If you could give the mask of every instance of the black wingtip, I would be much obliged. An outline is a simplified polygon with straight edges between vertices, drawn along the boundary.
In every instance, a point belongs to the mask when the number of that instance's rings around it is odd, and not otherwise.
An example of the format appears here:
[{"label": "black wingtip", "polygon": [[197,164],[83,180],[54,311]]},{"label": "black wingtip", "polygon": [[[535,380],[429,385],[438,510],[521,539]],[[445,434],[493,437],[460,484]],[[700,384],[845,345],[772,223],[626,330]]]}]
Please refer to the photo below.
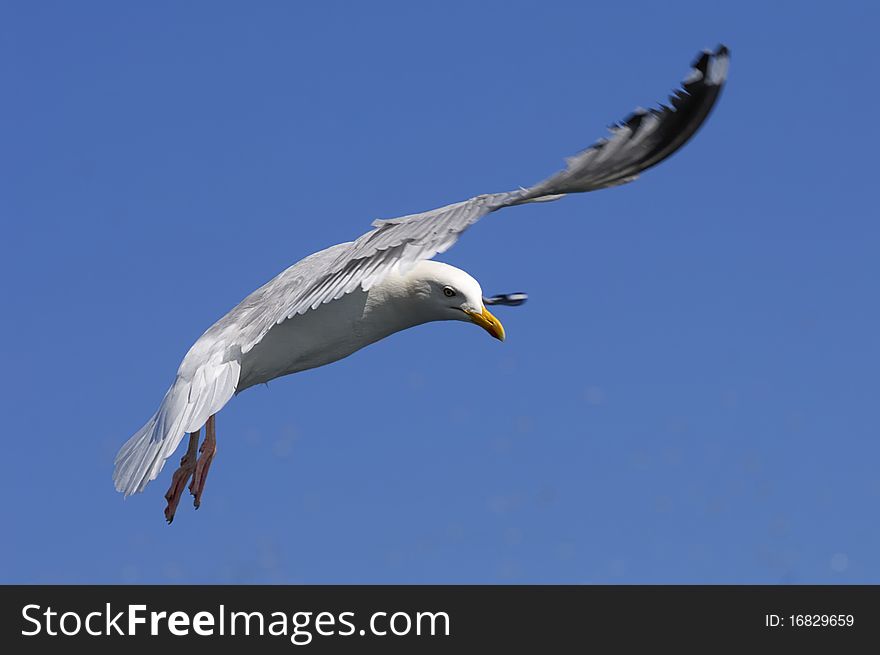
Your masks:
[{"label": "black wingtip", "polygon": [[699,53],[693,62],[691,67],[700,68],[709,62],[711,58],[715,58],[730,57],[730,49],[724,44],[718,44],[714,51],[706,49]]},{"label": "black wingtip", "polygon": [[726,81],[729,66],[730,56],[730,52],[726,45],[721,44],[718,47],[709,62],[709,69],[707,73],[707,82],[711,84],[720,85]]},{"label": "black wingtip", "polygon": [[708,69],[710,58],[714,54],[704,49],[691,64],[691,68],[695,69],[705,76]]},{"label": "black wingtip", "polygon": [[689,93],[698,85],[714,87],[720,86],[726,81],[729,64],[730,52],[726,45],[721,44],[713,51],[705,50],[701,52],[691,64],[693,71],[683,83],[683,89]]},{"label": "black wingtip", "polygon": [[[610,136],[597,140],[594,144],[567,160],[568,164],[565,170],[545,180],[529,190],[530,199],[590,191],[620,185],[634,180],[644,171],[658,164],[677,151],[699,130],[714,107],[724,87],[728,75],[730,52],[726,45],[720,43],[714,51],[704,50],[694,58],[691,68],[679,87],[670,94],[668,102],[647,110],[637,110],[612,127]],[[613,142],[615,146],[610,154],[604,150]]]},{"label": "black wingtip", "polygon": [[523,292],[515,292],[517,293],[501,294],[483,299],[484,305],[494,305],[517,306],[524,304],[528,298],[527,294]]}]

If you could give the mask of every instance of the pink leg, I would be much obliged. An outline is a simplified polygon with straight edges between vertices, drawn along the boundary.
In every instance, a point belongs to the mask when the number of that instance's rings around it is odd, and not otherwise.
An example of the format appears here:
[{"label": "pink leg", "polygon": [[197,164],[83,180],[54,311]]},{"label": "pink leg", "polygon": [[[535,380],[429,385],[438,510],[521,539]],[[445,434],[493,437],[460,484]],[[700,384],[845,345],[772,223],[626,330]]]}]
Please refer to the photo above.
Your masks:
[{"label": "pink leg", "polygon": [[215,417],[213,414],[208,419],[205,425],[205,429],[206,435],[199,451],[200,455],[196,464],[189,490],[194,497],[194,508],[199,509],[201,502],[201,496],[203,492],[209,469],[216,451]]},{"label": "pink leg", "polygon": [[171,524],[174,518],[176,510],[187,482],[196,469],[197,463],[197,451],[199,439],[199,430],[191,433],[187,451],[180,461],[180,466],[173,475],[171,486],[165,494],[167,505],[164,511],[165,517],[168,523]]}]

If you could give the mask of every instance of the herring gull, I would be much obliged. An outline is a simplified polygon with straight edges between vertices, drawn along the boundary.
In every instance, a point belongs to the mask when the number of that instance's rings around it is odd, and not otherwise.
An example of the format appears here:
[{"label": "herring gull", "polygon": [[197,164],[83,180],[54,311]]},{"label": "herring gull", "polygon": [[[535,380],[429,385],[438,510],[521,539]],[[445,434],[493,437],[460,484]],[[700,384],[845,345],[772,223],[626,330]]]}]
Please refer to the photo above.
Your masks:
[{"label": "herring gull", "polygon": [[[565,169],[531,187],[503,193],[487,194],[421,213],[372,222],[373,229],[353,241],[337,244],[301,260],[252,293],[207,330],[187,352],[155,415],[118,450],[113,477],[116,489],[127,496],[142,491],[159,473],[186,434],[190,435],[188,447],[166,495],[165,519],[171,523],[187,481],[197,509],[216,447],[215,416],[237,392],[270,380],[333,362],[396,332],[431,321],[455,320],[473,322],[501,341],[505,339],[504,327],[485,305],[523,303],[524,293],[485,298],[478,282],[466,272],[430,259],[450,248],[468,227],[489,213],[510,206],[554,200],[571,193],[587,192],[628,183],[679,149],[701,126],[718,98],[727,76],[729,51],[721,45],[714,52],[701,52],[680,89],[671,94],[669,106],[638,110],[609,129],[609,135],[567,160]],[[204,425],[206,436],[199,449],[199,432]]]}]

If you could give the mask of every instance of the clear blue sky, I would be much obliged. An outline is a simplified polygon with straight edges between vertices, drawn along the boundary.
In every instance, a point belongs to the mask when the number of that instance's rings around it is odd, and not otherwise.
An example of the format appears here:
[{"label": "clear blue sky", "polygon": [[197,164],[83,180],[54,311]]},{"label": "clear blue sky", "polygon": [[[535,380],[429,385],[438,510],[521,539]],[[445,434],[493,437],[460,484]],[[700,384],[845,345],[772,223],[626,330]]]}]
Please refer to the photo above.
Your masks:
[{"label": "clear blue sky", "polygon": [[[875,3],[451,3],[5,2],[0,10],[2,283],[4,528],[0,548],[2,582],[880,583],[880,421],[878,417],[880,227],[876,205],[878,10]],[[681,152],[630,186],[497,213],[473,228],[443,259],[472,273],[489,293],[527,291],[527,305],[497,311],[509,334],[504,345],[465,324],[431,324],[394,336],[336,364],[252,389],[232,401],[218,416],[219,453],[198,513],[185,498],[171,528],[161,516],[172,466],[142,494],[124,501],[110,483],[117,447],[154,412],[191,342],[246,294],[306,254],[361,234],[375,220],[538,181],[636,106],[659,102],[679,82],[695,52],[720,42],[732,48],[730,84],[705,128]]]}]

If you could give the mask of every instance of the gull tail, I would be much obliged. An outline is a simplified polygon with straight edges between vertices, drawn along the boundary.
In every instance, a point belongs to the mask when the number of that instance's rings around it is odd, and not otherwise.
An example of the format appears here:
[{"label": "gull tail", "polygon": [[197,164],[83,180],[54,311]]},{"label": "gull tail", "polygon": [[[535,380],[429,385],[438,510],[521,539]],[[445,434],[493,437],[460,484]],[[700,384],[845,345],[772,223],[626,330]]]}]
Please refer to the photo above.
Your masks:
[{"label": "gull tail", "polygon": [[196,369],[190,381],[180,374],[166,394],[157,412],[121,448],[116,456],[113,477],[116,490],[127,496],[141,492],[149,482],[157,477],[166,459],[172,455],[185,435],[201,428],[209,417],[221,409],[235,393],[240,373],[240,363],[235,360],[216,363],[209,362]]}]

